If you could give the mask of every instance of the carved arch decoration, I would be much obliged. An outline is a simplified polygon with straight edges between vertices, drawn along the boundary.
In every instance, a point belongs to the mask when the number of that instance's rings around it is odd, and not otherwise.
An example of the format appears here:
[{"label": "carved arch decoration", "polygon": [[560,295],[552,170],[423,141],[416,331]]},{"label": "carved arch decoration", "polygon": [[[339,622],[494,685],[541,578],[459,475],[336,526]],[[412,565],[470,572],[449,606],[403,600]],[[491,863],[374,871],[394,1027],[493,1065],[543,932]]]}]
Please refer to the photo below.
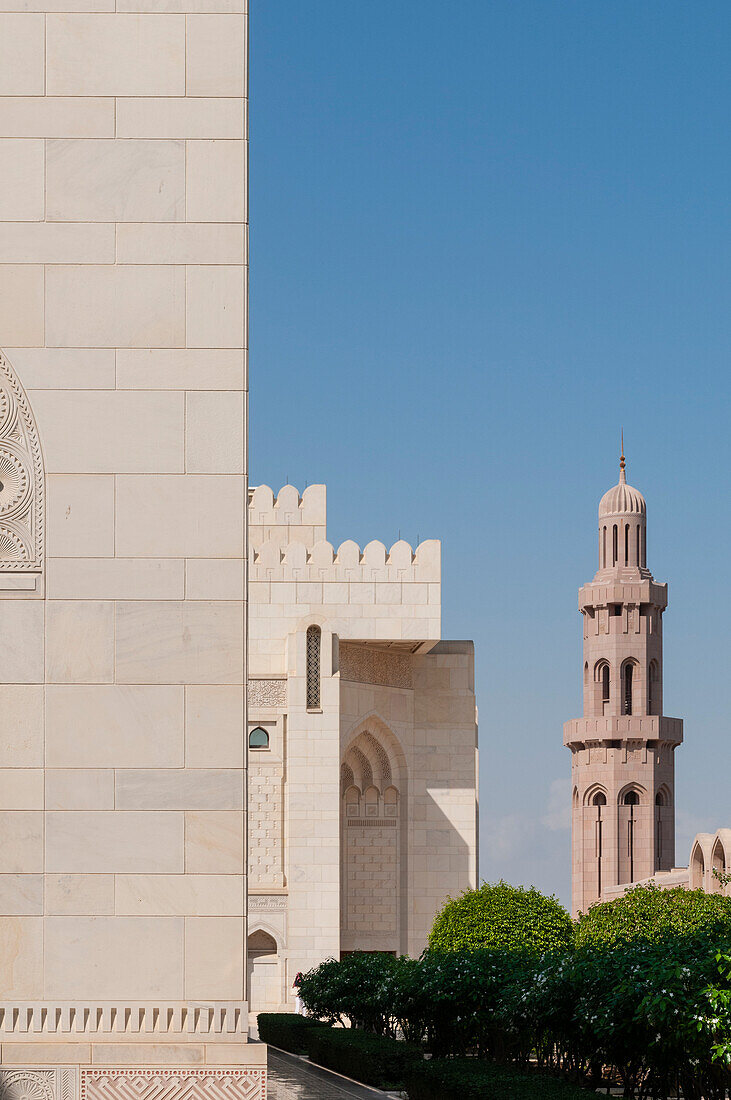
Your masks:
[{"label": "carved arch decoration", "polygon": [[38,434],[29,401],[6,357],[0,351],[0,573],[36,573],[41,571],[43,564],[44,540],[44,474],[43,459]]}]

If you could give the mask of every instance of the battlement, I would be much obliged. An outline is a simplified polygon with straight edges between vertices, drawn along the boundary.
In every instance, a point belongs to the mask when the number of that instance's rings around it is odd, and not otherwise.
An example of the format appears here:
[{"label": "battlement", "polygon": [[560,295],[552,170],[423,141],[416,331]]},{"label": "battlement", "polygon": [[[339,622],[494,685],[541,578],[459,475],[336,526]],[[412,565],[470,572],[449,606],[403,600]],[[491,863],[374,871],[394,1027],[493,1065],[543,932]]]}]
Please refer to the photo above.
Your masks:
[{"label": "battlement", "polygon": [[293,541],[283,546],[277,539],[269,539],[253,549],[253,558],[250,564],[252,579],[269,580],[306,580],[424,582],[439,583],[441,575],[441,545],[439,540],[425,540],[414,549],[404,540],[397,541],[389,550],[378,540],[370,541],[363,550],[352,540],[344,541],[336,551],[332,544],[323,539],[309,548],[303,542]]},{"label": "battlement", "polygon": [[326,538],[326,485],[319,484],[308,487],[300,497],[297,489],[290,485],[283,487],[276,497],[269,486],[263,485],[250,490],[249,509],[251,560],[251,580],[305,580],[413,582],[439,583],[441,579],[441,545],[439,540],[425,540],[415,548],[403,540],[398,540],[389,549],[380,540],[372,540],[362,550],[353,540],[346,540],[336,549]]},{"label": "battlement", "polygon": [[288,484],[280,489],[276,496],[269,486],[261,485],[249,490],[249,542],[252,547],[257,547],[266,541],[274,541],[284,546],[291,542],[298,542],[310,546],[326,538],[326,485],[314,484],[305,489],[301,497],[296,487]]}]

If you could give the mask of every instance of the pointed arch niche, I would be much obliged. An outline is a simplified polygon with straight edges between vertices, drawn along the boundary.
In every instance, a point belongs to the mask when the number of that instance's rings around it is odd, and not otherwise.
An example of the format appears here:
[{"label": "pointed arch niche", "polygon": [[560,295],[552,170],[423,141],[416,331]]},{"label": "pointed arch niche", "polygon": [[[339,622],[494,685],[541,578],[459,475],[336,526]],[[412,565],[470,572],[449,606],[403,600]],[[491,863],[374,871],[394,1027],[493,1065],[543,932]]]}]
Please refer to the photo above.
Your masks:
[{"label": "pointed arch niche", "polygon": [[341,951],[376,950],[398,953],[403,950],[402,940],[406,930],[406,831],[403,824],[406,795],[405,759],[395,736],[379,719],[374,717],[360,725],[343,752],[341,770]]},{"label": "pointed arch niche", "polygon": [[[29,401],[7,358],[0,351],[0,588],[12,587],[6,582],[8,578],[42,573],[44,546],[44,468],[38,433]],[[34,587],[29,576],[27,585],[12,584],[14,588]]]}]

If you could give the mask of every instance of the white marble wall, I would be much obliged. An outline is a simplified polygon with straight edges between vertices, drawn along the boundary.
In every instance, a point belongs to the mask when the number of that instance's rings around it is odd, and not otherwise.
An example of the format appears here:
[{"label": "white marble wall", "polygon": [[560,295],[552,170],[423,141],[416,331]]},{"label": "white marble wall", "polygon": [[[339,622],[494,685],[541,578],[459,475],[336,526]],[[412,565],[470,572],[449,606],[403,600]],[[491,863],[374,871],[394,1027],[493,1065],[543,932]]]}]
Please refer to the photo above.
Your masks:
[{"label": "white marble wall", "polygon": [[246,0],[0,0],[0,347],[30,400],[46,464],[45,564],[32,590],[18,591],[0,561],[0,1001],[243,1001],[245,997],[245,578],[246,524],[245,441],[247,314]]}]

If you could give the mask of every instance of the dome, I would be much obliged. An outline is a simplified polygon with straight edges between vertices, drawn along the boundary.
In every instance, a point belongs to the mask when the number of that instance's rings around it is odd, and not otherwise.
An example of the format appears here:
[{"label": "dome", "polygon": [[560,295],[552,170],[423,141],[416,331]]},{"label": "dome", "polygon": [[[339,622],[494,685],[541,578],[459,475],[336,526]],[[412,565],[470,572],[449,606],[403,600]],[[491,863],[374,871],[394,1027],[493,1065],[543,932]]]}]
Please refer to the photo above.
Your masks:
[{"label": "dome", "polygon": [[642,494],[635,488],[627,484],[624,467],[624,457],[622,455],[619,481],[617,485],[608,490],[601,499],[599,506],[599,517],[621,514],[640,515],[644,516],[646,512],[646,503]]}]

